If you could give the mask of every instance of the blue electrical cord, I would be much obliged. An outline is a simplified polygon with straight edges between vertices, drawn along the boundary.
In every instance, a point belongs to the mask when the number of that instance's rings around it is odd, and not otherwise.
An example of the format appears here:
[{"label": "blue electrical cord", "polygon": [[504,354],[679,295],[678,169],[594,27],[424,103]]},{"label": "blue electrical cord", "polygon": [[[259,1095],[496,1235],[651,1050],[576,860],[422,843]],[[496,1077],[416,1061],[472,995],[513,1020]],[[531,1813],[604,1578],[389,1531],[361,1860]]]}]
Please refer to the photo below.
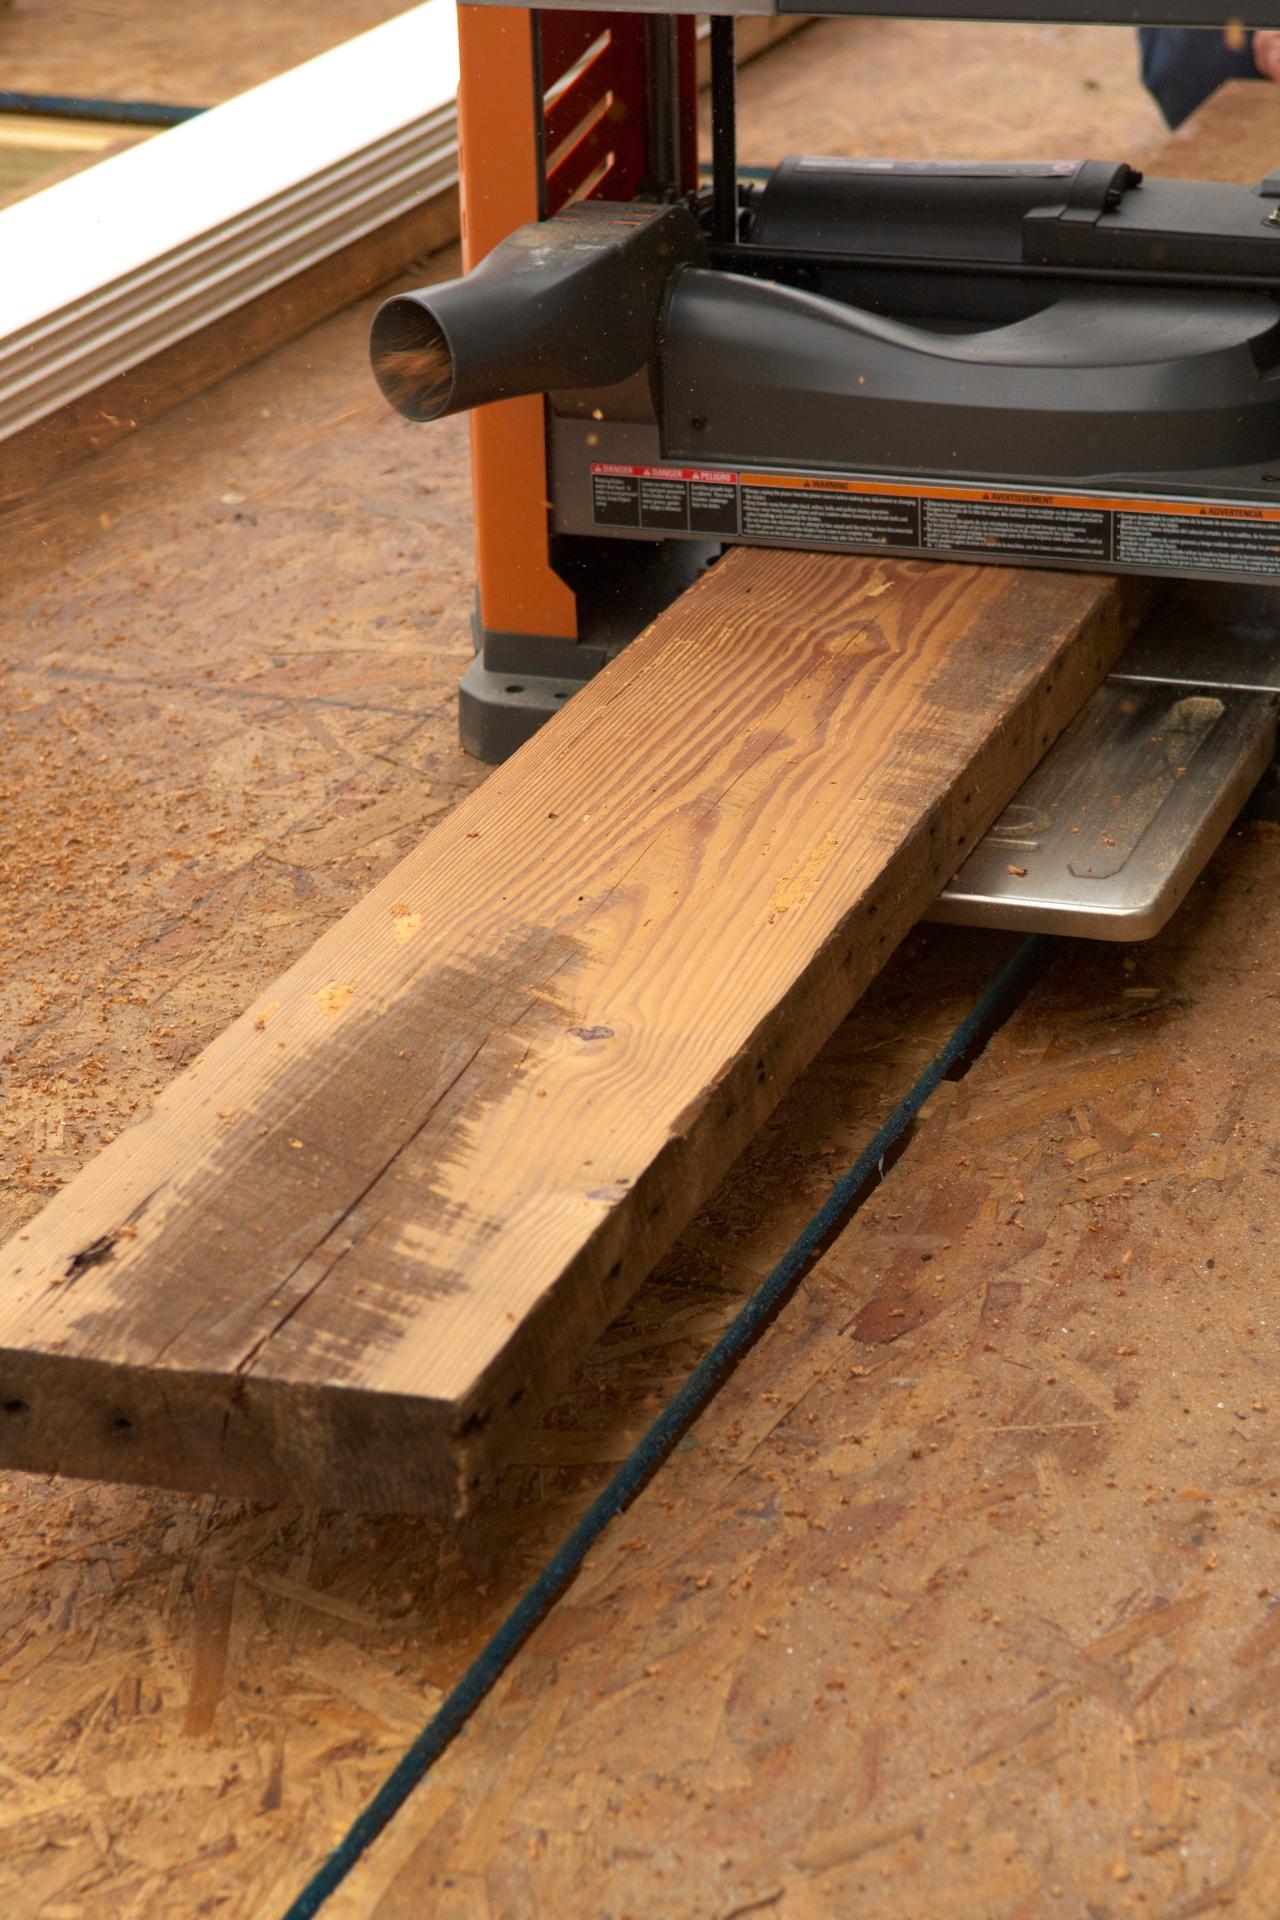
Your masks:
[{"label": "blue electrical cord", "polygon": [[201,107],[181,106],[141,101],[118,101],[49,94],[37,94],[0,89],[0,113],[49,118],[71,118],[87,121],[150,126],[161,128],[174,126],[196,117],[207,110]]},{"label": "blue electrical cord", "polygon": [[977,1052],[1042,966],[1051,942],[1038,934],[1021,943],[778,1262],[655,1421],[501,1625],[306,1886],[289,1907],[282,1920],[311,1920],[389,1823],[498,1680],[505,1668],[581,1567],[586,1554],[649,1477],[796,1284],[809,1261],[854,1205],[939,1084]]}]

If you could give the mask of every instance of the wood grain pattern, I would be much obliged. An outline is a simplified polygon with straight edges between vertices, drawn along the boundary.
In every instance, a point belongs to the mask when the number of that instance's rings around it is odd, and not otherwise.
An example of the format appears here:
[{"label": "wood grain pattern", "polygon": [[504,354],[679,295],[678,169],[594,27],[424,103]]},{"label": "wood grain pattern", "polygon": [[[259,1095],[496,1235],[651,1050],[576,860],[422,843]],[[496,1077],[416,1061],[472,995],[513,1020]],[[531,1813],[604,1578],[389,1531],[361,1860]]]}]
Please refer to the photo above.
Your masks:
[{"label": "wood grain pattern", "polygon": [[204,1488],[386,1507],[456,1506],[515,1406],[545,1389],[634,1289],[1118,652],[1143,590],[1096,578],[740,550],[727,557],[269,991],[10,1248],[0,1312],[0,1446],[11,1463]]}]

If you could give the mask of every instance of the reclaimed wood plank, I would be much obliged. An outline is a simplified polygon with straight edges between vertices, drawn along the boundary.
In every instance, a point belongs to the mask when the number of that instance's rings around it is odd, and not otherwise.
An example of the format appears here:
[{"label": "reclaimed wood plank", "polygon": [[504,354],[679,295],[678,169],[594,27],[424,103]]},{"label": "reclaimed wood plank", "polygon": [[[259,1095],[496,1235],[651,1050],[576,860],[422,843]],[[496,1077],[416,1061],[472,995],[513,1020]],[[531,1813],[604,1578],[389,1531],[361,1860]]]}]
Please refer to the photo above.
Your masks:
[{"label": "reclaimed wood plank", "polygon": [[514,1409],[547,1390],[638,1284],[1119,651],[1145,589],[1085,576],[740,550],[729,555],[334,928],[12,1243],[0,1275],[0,1453],[10,1465],[385,1509],[457,1506]]}]

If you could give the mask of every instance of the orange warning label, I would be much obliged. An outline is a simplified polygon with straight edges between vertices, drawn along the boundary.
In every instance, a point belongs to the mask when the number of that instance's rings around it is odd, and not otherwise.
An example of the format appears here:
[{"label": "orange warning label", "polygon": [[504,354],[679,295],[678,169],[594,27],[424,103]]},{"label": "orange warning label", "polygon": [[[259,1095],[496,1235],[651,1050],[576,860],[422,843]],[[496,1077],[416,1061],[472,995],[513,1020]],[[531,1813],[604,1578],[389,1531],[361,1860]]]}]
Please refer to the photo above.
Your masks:
[{"label": "orange warning label", "polygon": [[1280,577],[1280,505],[901,479],[816,472],[600,464],[591,467],[594,524],[599,526],[716,536],[766,544],[1034,560],[1050,564],[1109,565],[1143,571]]}]

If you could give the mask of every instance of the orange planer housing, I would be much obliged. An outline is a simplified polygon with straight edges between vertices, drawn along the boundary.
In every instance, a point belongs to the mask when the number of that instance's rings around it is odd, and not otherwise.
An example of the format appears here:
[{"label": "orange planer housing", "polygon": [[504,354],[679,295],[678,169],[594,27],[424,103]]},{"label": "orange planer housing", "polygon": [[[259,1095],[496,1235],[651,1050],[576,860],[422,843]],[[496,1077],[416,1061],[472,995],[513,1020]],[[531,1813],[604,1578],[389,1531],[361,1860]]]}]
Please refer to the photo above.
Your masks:
[{"label": "orange planer housing", "polygon": [[[460,46],[459,129],[464,267],[469,270],[514,230],[586,198],[629,202],[641,195],[672,196],[693,191],[697,181],[695,21],[693,17],[461,4],[457,10]],[[477,662],[462,688],[462,743],[485,759],[500,760],[608,657],[629,634],[599,608],[590,562],[576,563],[550,533],[547,402],[539,395],[498,401],[473,411],[470,420],[477,563]],[[657,609],[679,581],[641,586],[627,598],[644,614]]]}]

